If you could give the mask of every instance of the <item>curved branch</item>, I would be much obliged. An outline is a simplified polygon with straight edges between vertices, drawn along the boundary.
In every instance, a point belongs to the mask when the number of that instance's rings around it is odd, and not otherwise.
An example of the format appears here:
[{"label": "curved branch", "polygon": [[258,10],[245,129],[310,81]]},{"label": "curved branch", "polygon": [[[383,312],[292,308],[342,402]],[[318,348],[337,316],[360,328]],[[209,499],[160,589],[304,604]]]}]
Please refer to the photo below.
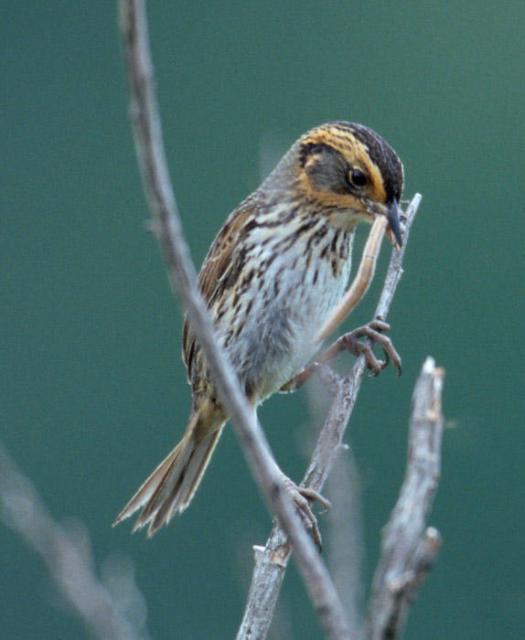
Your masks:
[{"label": "curved branch", "polygon": [[209,315],[196,285],[195,273],[183,234],[175,197],[169,177],[162,136],[160,118],[154,88],[154,76],[145,11],[144,0],[120,0],[122,35],[127,66],[131,105],[130,110],[137,154],[147,199],[154,222],[154,227],[167,265],[170,282],[179,295],[193,330],[212,370],[220,399],[228,411],[253,474],[270,510],[277,515],[293,545],[299,570],[318,615],[328,637],[339,640],[349,638],[349,634],[344,611],[327,570],[294,509],[278,475],[269,446],[252,409],[249,405],[224,351],[217,342]]}]

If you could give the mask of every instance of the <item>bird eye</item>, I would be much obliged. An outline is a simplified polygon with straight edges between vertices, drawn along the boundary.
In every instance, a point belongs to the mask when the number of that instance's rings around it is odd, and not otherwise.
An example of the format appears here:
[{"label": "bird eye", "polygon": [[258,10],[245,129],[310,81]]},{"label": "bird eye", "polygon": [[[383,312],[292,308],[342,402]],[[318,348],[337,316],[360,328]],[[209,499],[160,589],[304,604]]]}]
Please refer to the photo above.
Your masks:
[{"label": "bird eye", "polygon": [[352,169],[349,175],[349,179],[353,186],[360,188],[364,187],[368,181],[366,174],[362,171],[358,169]]}]

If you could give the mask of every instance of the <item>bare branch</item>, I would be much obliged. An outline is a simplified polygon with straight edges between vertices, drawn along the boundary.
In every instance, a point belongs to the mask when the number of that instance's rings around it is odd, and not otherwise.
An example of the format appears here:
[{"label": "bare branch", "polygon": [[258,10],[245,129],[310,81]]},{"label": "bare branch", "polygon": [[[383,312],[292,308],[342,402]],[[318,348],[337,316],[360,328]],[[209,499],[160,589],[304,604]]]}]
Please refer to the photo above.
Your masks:
[{"label": "bare branch", "polygon": [[443,421],[441,406],[441,396],[444,374],[443,369],[437,368],[432,358],[427,358],[424,364],[413,394],[413,406],[410,424],[408,456],[405,478],[398,499],[383,535],[381,557],[374,578],[368,617],[367,636],[370,640],[392,640],[397,638],[403,627],[408,607],[416,592],[433,565],[441,544],[439,533],[434,528],[426,528],[426,519],[431,507],[440,474]]},{"label": "bare branch", "polygon": [[[131,576],[118,571],[119,593],[114,593],[96,577],[87,533],[79,528],[65,527],[55,522],[35,489],[10,458],[5,450],[0,445],[0,517],[8,527],[20,535],[27,545],[39,555],[45,564],[53,582],[75,616],[79,618],[93,636],[102,640],[110,638],[117,640],[146,640],[150,637],[144,628],[145,616],[145,603]],[[139,620],[132,620],[138,610],[143,612]],[[124,593],[127,597],[127,603],[121,600]],[[130,608],[130,599],[134,602]]]},{"label": "bare branch", "polygon": [[[276,523],[273,528],[265,546],[257,548],[256,561],[244,614],[237,636],[237,640],[264,639],[268,632],[291,550],[285,534]],[[319,373],[332,390],[333,398],[327,418],[319,436],[311,461],[303,479],[302,485],[320,492],[339,452],[346,427],[356,401],[365,370],[365,359],[361,355],[356,362],[349,377],[341,377],[325,366],[319,367]],[[405,214],[404,244],[400,251],[393,250],[389,264],[384,285],[375,315],[385,319],[388,313],[398,284],[403,272],[402,265],[411,227],[417,213],[422,197],[417,193],[410,203]]]},{"label": "bare branch", "polygon": [[[327,565],[346,612],[351,633],[357,638],[363,627],[363,619],[365,587],[362,573],[365,551],[362,506],[362,489],[360,475],[350,445],[342,444],[339,449],[340,454],[336,459],[323,490],[323,494],[333,506],[324,517],[325,524],[326,556]],[[319,384],[311,384],[306,389],[312,422],[305,444],[310,451],[319,434],[319,424],[330,406],[330,398],[325,394],[319,394]],[[277,620],[280,610],[279,603],[271,630],[272,639],[275,634]]]},{"label": "bare branch", "polygon": [[350,638],[344,611],[324,563],[312,543],[291,503],[274,462],[269,446],[252,409],[249,405],[224,352],[217,342],[207,310],[196,285],[195,273],[184,238],[175,198],[169,178],[162,137],[160,119],[154,89],[154,76],[143,0],[120,0],[121,24],[131,98],[131,115],[138,158],[147,197],[159,241],[167,266],[172,288],[177,291],[186,311],[193,330],[212,370],[219,395],[230,416],[252,471],[271,511],[277,514],[295,549],[298,567],[315,608],[328,637],[336,639]]}]

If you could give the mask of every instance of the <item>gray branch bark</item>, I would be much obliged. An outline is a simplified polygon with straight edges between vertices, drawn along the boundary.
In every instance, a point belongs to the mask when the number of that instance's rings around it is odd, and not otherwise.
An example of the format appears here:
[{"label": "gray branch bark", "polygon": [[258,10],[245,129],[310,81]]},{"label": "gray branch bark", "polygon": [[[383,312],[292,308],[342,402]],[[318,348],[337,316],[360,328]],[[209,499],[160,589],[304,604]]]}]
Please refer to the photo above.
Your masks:
[{"label": "gray branch bark", "polygon": [[[237,640],[263,640],[267,635],[271,622],[291,551],[286,535],[277,522],[274,526],[264,547],[255,547],[255,565],[247,602],[243,617],[237,636]],[[362,355],[356,362],[350,374],[344,377],[336,374],[327,367],[320,368],[320,373],[332,390],[333,398],[327,418],[321,431],[308,468],[304,476],[302,486],[321,491],[334,462],[341,449],[344,433],[355,404],[365,371],[365,360]],[[376,316],[386,319],[398,284],[403,272],[402,265],[411,228],[421,201],[421,196],[416,194],[408,206],[405,214],[404,243],[400,251],[393,250],[387,271],[385,282],[376,310]]]},{"label": "gray branch bark", "polygon": [[145,603],[129,572],[114,572],[109,581],[119,588],[113,590],[99,580],[95,572],[95,566],[86,532],[79,528],[65,527],[54,520],[30,481],[23,474],[0,445],[0,519],[23,539],[27,545],[37,553],[46,565],[50,578],[72,613],[81,621],[92,636],[101,640],[148,640],[149,636],[144,627],[145,619]]},{"label": "gray branch bark", "polygon": [[441,444],[444,424],[441,406],[441,399],[444,371],[436,367],[433,358],[428,358],[424,364],[413,394],[413,408],[410,422],[408,456],[406,472],[398,500],[383,534],[381,556],[373,581],[366,636],[371,640],[392,640],[398,637],[404,626],[408,608],[417,590],[435,562],[442,541],[437,530],[426,526],[427,515],[430,511],[440,475],[441,459]]},{"label": "gray branch bark", "polygon": [[334,586],[325,565],[310,539],[293,507],[276,469],[269,446],[252,409],[247,402],[225,353],[219,346],[205,305],[196,285],[195,272],[183,234],[178,210],[167,167],[158,108],[154,88],[154,76],[145,11],[144,0],[120,0],[121,28],[127,67],[131,103],[130,110],[137,154],[147,199],[154,222],[154,226],[168,270],[171,286],[178,294],[186,311],[191,326],[212,370],[219,395],[230,416],[253,474],[271,512],[275,513],[290,539],[296,553],[297,565],[315,609],[327,636],[335,640],[350,638],[345,614]]}]

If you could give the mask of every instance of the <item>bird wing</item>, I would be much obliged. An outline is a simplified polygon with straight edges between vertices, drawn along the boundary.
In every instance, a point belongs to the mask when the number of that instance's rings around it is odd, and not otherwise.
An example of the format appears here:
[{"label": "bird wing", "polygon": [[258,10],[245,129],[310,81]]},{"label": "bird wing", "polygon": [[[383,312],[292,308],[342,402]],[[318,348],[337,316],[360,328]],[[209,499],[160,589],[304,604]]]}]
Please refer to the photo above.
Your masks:
[{"label": "bird wing", "polygon": [[[253,212],[255,204],[250,196],[231,214],[219,232],[211,246],[201,268],[198,278],[198,285],[208,307],[212,312],[212,316],[215,321],[214,310],[218,297],[232,284],[238,270],[233,268],[238,262],[237,255],[245,230],[245,224]],[[189,325],[188,319],[185,318],[182,335],[182,352],[183,360],[187,368],[188,379],[191,384],[197,349],[195,337]]]}]

